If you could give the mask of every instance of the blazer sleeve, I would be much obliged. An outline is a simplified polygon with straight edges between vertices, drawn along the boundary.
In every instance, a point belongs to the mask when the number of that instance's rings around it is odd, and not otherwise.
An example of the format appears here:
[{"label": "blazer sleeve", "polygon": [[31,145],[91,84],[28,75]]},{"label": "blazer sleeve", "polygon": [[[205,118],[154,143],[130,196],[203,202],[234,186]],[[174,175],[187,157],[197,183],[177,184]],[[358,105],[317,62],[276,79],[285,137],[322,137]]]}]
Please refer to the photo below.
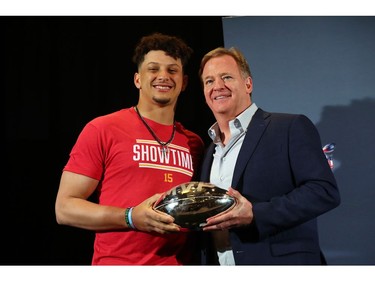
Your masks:
[{"label": "blazer sleeve", "polygon": [[[305,115],[294,115],[291,119],[289,118],[285,140],[285,148],[281,154],[280,161],[276,161],[271,165],[279,165],[273,167],[287,172],[283,173],[277,181],[280,186],[269,186],[275,190],[274,195],[262,202],[256,202],[252,205],[257,228],[260,238],[264,238],[268,236],[303,223],[315,218],[339,205],[340,201],[340,197],[336,181],[323,152],[319,134],[313,123]],[[278,190],[283,190],[283,192],[278,194]]]}]

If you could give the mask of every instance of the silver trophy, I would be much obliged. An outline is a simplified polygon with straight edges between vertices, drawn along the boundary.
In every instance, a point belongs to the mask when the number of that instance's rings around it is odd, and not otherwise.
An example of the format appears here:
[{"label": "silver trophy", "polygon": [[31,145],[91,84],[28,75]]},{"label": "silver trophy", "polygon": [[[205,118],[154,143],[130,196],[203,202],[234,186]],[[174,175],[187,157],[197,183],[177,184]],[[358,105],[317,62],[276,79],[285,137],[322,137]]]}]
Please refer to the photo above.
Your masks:
[{"label": "silver trophy", "polygon": [[175,223],[184,228],[191,230],[199,230],[206,224],[206,219],[217,214],[227,211],[235,205],[236,201],[233,197],[228,195],[226,190],[209,183],[196,181],[181,184],[171,189],[162,195],[155,203],[153,207],[154,209],[168,214],[175,218]]}]

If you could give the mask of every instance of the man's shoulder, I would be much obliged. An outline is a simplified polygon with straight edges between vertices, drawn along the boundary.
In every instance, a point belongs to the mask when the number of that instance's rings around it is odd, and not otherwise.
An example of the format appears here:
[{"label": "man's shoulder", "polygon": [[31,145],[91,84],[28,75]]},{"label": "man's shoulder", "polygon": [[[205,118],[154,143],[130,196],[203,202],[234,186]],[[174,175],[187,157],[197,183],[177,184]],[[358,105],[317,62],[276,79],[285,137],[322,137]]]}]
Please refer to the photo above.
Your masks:
[{"label": "man's shoulder", "polygon": [[132,119],[131,121],[132,115],[133,116],[128,108],[124,108],[126,109],[121,109],[117,111],[102,115],[96,117],[89,121],[86,126],[91,127],[89,126],[94,127],[98,130],[108,130],[108,128],[115,127],[129,127],[129,124],[133,124]]},{"label": "man's shoulder", "polygon": [[308,117],[306,115],[299,113],[278,112],[270,112],[259,109],[259,113],[263,115],[261,116],[269,117],[273,119],[287,120],[298,119],[308,119]]},{"label": "man's shoulder", "polygon": [[105,123],[120,119],[129,118],[130,114],[130,108],[126,108],[122,109],[96,117],[89,122],[94,123],[101,123],[105,122]]}]

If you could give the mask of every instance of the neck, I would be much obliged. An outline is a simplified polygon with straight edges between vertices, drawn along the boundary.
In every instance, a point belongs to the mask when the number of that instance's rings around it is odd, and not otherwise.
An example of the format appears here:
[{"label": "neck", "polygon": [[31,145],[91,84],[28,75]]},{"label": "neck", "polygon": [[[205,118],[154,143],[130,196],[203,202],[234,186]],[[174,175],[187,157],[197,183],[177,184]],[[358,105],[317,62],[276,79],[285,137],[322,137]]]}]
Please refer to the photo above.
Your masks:
[{"label": "neck", "polygon": [[168,145],[173,141],[175,134],[176,130],[176,126],[174,122],[173,125],[173,130],[170,139],[167,141],[162,141],[156,134],[153,130],[148,124],[139,111],[136,105],[134,108],[140,119],[149,132],[155,140],[161,146],[161,150],[165,157],[165,155],[170,152],[169,151]]},{"label": "neck", "polygon": [[219,128],[220,130],[220,137],[223,144],[226,145],[228,142],[231,136],[230,126],[229,125],[230,121],[234,120],[236,117],[231,116],[223,114],[216,114],[215,117],[216,120]]},{"label": "neck", "polygon": [[226,145],[228,142],[231,136],[231,134],[229,128],[227,129],[229,130],[222,130],[220,126],[219,125],[220,131],[220,138],[223,144]]},{"label": "neck", "polygon": [[171,106],[161,106],[155,107],[145,106],[141,104],[139,104],[135,107],[141,115],[145,118],[149,119],[161,124],[166,125],[170,125],[174,124],[174,118],[175,112],[173,107]]},{"label": "neck", "polygon": [[217,120],[218,126],[219,127],[222,134],[226,135],[230,133],[229,124],[229,123],[231,120],[224,119],[220,118],[215,119]]}]

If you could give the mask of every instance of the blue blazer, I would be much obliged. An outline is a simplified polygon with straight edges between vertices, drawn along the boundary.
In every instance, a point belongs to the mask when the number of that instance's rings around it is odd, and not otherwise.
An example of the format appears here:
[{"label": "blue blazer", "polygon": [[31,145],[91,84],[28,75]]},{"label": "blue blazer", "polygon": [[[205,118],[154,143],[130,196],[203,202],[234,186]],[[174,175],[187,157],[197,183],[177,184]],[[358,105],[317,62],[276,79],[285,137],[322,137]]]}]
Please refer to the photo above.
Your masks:
[{"label": "blue blazer", "polygon": [[[336,181],[323,152],[319,134],[313,123],[304,115],[278,113],[269,113],[258,108],[249,125],[245,138],[237,159],[233,176],[232,187],[237,190],[253,204],[254,221],[250,226],[230,229],[230,238],[236,265],[324,264],[323,258],[319,244],[317,224],[317,217],[336,207],[340,204],[340,197]],[[203,237],[203,264],[217,264],[217,259],[212,247],[209,232],[204,232]],[[215,145],[212,143],[208,148],[202,164],[201,181],[209,182],[209,178]]]}]

